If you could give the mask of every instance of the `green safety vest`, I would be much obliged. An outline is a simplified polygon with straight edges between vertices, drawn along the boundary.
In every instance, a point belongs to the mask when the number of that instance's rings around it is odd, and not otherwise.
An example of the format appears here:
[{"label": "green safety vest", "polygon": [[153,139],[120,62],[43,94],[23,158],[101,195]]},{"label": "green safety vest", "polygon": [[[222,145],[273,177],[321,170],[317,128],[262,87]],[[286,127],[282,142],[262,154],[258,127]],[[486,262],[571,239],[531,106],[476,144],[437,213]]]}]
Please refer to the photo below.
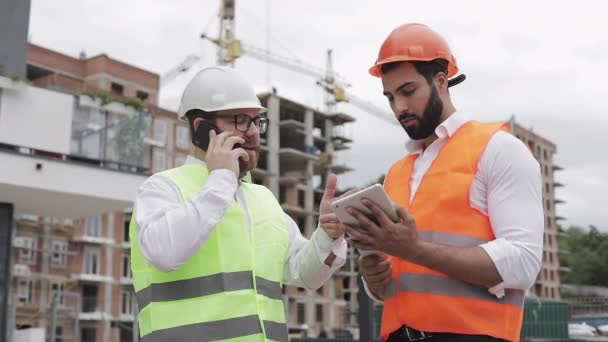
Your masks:
[{"label": "green safety vest", "polygon": [[[236,201],[232,203],[201,248],[190,260],[176,270],[166,273],[149,264],[142,255],[138,243],[138,228],[133,214],[130,227],[131,261],[133,280],[139,308],[138,318],[140,334],[144,342],[185,341],[288,341],[284,303],[282,297],[282,283],[289,242],[289,236],[284,212],[271,192],[263,186],[242,182],[241,186],[247,203],[248,212],[244,211]],[[188,164],[159,173],[171,180],[178,186],[184,201],[189,200],[200,192],[208,176],[208,168],[197,164]],[[245,215],[249,216],[251,232],[246,231]]]}]

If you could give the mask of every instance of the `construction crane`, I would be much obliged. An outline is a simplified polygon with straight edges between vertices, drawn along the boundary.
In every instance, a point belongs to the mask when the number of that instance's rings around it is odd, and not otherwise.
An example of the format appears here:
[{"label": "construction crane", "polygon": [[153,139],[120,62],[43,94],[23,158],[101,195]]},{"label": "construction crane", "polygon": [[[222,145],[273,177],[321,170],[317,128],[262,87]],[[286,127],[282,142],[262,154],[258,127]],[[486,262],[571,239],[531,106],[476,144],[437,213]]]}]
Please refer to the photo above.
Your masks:
[{"label": "construction crane", "polygon": [[186,56],[184,60],[179,64],[167,72],[162,75],[160,79],[160,86],[162,87],[166,85],[177,77],[181,73],[188,71],[194,64],[200,60],[200,57],[194,54],[189,54],[191,55]]},{"label": "construction crane", "polygon": [[276,65],[288,70],[316,78],[318,83],[325,91],[325,102],[327,114],[334,114],[337,102],[348,102],[378,118],[394,125],[398,124],[393,115],[385,110],[344,90],[350,86],[345,77],[336,73],[333,68],[332,49],[327,50],[326,68],[324,69],[303,63],[299,60],[278,55],[264,49],[243,43],[235,37],[235,0],[222,0],[222,5],[219,12],[220,20],[220,31],[219,38],[213,38],[204,33],[200,36],[218,46],[217,62],[221,65],[233,66],[236,60],[245,54],[258,60]]}]

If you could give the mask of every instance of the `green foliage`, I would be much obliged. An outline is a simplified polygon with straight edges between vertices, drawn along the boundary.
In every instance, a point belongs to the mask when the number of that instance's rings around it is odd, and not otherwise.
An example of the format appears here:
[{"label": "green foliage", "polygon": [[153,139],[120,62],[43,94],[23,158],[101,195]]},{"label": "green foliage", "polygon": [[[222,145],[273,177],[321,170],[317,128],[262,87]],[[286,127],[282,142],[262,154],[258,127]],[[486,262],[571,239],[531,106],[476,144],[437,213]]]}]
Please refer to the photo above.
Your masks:
[{"label": "green foliage", "polygon": [[608,283],[608,234],[600,232],[596,227],[590,225],[590,229],[586,230],[579,227],[571,227],[566,230],[561,230],[559,241],[560,255],[560,262],[561,266],[570,268],[570,272],[563,272],[561,276],[562,282],[573,284],[606,286]]},{"label": "green foliage", "polygon": [[110,94],[106,92],[102,91],[89,91],[82,94],[88,96],[93,99],[98,98],[101,100],[101,105],[106,105],[112,102],[122,103],[123,105],[131,107],[138,111],[142,111],[145,108],[144,103],[141,99],[137,98],[127,97],[120,99],[114,97]]}]

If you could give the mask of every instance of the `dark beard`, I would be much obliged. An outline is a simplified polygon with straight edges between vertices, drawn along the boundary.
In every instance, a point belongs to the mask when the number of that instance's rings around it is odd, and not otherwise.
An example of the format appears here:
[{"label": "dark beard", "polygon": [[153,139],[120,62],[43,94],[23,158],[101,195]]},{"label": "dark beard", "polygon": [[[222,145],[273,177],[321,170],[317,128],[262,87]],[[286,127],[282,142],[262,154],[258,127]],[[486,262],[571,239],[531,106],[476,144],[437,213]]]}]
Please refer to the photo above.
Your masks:
[{"label": "dark beard", "polygon": [[[413,113],[405,113],[399,116],[399,121],[410,138],[414,140],[420,140],[425,139],[434,134],[436,128],[441,122],[441,116],[443,109],[443,103],[436,90],[435,86],[431,86],[431,93],[423,114],[421,117]],[[419,121],[419,125],[412,125],[408,127],[404,126],[402,120],[409,116],[414,116]]]}]

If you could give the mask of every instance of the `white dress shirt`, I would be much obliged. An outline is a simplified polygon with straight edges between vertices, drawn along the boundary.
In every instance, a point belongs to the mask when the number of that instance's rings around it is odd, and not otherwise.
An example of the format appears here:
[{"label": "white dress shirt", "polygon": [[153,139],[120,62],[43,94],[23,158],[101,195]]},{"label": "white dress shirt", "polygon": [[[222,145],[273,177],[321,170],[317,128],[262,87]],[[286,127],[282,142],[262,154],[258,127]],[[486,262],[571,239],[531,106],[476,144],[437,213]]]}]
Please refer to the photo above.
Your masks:
[{"label": "white dress shirt", "polygon": [[[187,201],[183,200],[176,184],[168,178],[157,174],[149,178],[140,186],[134,207],[135,219],[139,228],[138,241],[142,253],[149,263],[159,269],[168,272],[175,270],[188,261],[203,245],[215,227],[223,218],[225,211],[235,199],[246,212],[247,204],[242,190],[240,186],[241,182],[231,170],[219,169],[211,172],[205,184],[198,195]],[[320,288],[346,260],[347,243],[343,237],[334,240],[320,228],[315,229],[309,241],[303,237],[297,225],[290,216],[285,215],[289,237],[288,257],[285,264],[283,281],[287,284],[312,289]],[[330,267],[324,263],[331,251],[336,257]],[[185,164],[196,163],[204,165],[205,163],[189,155]],[[245,214],[247,230],[251,231],[249,219]]]},{"label": "white dress shirt", "polygon": [[[541,268],[543,247],[544,219],[542,196],[542,178],[539,164],[529,151],[525,144],[509,133],[498,131],[490,140],[480,159],[477,173],[471,186],[469,200],[471,206],[488,216],[496,239],[480,245],[490,257],[503,281],[488,290],[499,298],[504,296],[504,288],[526,290],[533,285]],[[415,162],[410,182],[411,191],[410,202],[411,203],[424,175],[429,169],[441,149],[452,135],[469,120],[464,114],[455,112],[436,128],[435,132],[438,138],[424,150],[422,140],[410,140],[405,143],[406,153],[419,155]],[[376,299],[365,285],[368,294]]]}]

